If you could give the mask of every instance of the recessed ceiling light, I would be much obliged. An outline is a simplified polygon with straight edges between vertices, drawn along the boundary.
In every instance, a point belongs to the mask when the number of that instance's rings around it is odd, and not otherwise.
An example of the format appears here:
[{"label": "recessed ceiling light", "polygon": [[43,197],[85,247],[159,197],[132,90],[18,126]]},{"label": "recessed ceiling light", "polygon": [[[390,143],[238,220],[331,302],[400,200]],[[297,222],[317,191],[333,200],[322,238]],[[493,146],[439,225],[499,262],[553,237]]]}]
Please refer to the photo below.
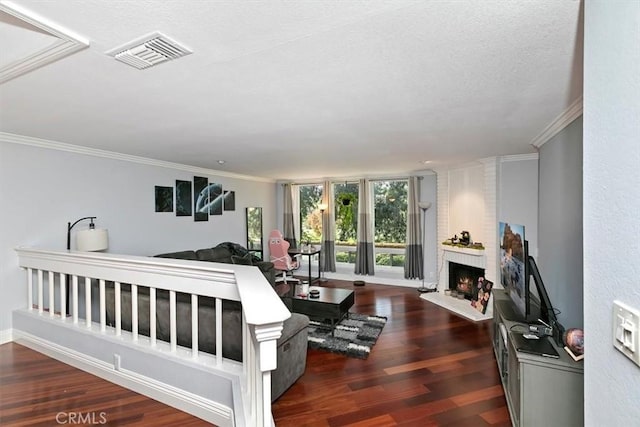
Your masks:
[{"label": "recessed ceiling light", "polygon": [[423,164],[429,164],[433,162],[430,160],[424,160],[420,162]]},{"label": "recessed ceiling light", "polygon": [[217,160],[217,163],[221,165],[226,163],[226,161],[224,160]]}]

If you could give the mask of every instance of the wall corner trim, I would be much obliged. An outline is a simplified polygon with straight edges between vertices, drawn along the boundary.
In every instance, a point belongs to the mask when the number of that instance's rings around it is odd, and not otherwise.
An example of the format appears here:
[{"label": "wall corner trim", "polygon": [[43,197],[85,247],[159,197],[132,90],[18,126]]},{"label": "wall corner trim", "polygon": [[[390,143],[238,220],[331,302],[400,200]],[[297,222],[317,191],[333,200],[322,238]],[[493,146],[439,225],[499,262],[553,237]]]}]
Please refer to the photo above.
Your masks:
[{"label": "wall corner trim", "polygon": [[14,134],[4,132],[0,132],[0,142],[31,146],[68,152],[135,163],[189,172],[200,175],[225,177],[251,181],[275,183],[273,179],[232,173],[228,172],[159,160],[109,151],[43,139]]},{"label": "wall corner trim", "polygon": [[8,329],[0,331],[0,345],[8,343],[13,341],[13,330],[11,329]]},{"label": "wall corner trim", "polygon": [[531,141],[531,144],[538,149],[548,141],[550,140],[583,113],[583,97],[582,95],[574,101],[568,108],[546,127],[542,132]]}]

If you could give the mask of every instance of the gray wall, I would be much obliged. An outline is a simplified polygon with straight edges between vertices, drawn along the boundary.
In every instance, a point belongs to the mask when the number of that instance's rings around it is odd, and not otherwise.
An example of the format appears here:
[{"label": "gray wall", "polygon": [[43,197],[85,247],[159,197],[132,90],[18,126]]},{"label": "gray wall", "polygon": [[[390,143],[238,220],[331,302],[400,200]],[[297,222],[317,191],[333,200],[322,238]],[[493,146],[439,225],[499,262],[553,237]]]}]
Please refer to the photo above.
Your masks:
[{"label": "gray wall", "polygon": [[585,1],[584,158],[584,302],[586,347],[585,364],[585,422],[587,426],[636,426],[640,417],[640,368],[613,348],[612,323],[613,301],[618,300],[635,308],[640,309],[640,105],[640,4],[637,0],[599,1]]},{"label": "gray wall", "polygon": [[519,156],[500,158],[500,167],[498,183],[498,221],[525,226],[525,238],[529,243],[529,253],[536,257],[538,252],[538,159],[533,156],[529,156],[523,159]]},{"label": "gray wall", "polygon": [[[246,243],[245,208],[249,206],[262,206],[264,229],[269,230],[275,226],[275,182],[234,178],[200,173],[195,175],[208,177],[210,181],[222,183],[223,188],[236,191],[236,211],[225,211],[222,216],[212,216],[208,222],[194,222],[193,217],[176,217],[174,213],[155,213],[154,185],[175,186],[175,179],[192,180],[195,172],[190,171],[57,150],[5,142],[0,137],[0,193],[2,204],[0,211],[0,332],[11,328],[10,313],[13,309],[26,306],[26,276],[17,266],[17,258],[14,248],[18,246],[31,246],[62,250],[66,249],[66,224],[84,216],[97,216],[97,226],[109,229],[109,252],[138,255],[151,255],[157,253],[214,246],[223,241]],[[76,225],[78,229],[88,227],[88,221]]]},{"label": "gray wall", "polygon": [[583,328],[583,211],[582,192],[583,120],[579,117],[548,142],[541,147],[539,165],[539,255],[536,259],[542,278],[554,308],[561,312],[558,317],[561,324],[566,328]]}]

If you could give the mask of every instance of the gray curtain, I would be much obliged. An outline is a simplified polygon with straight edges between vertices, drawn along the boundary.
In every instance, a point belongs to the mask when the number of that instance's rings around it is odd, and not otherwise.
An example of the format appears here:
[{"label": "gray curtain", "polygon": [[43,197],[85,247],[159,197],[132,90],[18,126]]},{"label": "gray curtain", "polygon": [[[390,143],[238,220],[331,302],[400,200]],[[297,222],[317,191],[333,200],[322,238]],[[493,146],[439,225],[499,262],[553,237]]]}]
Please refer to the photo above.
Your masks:
[{"label": "gray curtain", "polygon": [[355,274],[370,275],[374,275],[374,245],[372,205],[370,191],[370,184],[368,179],[359,179],[358,210],[357,239],[355,267]]},{"label": "gray curtain", "polygon": [[421,227],[419,201],[419,178],[414,176],[409,178],[408,183],[407,216],[406,243],[404,269],[404,279],[420,279],[424,278],[423,252],[422,237],[424,232]]},{"label": "gray curtain", "polygon": [[336,272],[335,257],[335,201],[333,185],[330,181],[325,181],[323,185],[323,195],[322,202],[327,205],[327,209],[323,212],[322,219],[322,250],[321,254],[322,258],[322,271],[327,272]]},{"label": "gray curtain", "polygon": [[294,218],[293,206],[292,189],[292,184],[284,184],[283,189],[283,199],[284,203],[283,214],[283,235],[284,239],[290,243],[290,247],[293,248],[297,247],[295,235]]}]

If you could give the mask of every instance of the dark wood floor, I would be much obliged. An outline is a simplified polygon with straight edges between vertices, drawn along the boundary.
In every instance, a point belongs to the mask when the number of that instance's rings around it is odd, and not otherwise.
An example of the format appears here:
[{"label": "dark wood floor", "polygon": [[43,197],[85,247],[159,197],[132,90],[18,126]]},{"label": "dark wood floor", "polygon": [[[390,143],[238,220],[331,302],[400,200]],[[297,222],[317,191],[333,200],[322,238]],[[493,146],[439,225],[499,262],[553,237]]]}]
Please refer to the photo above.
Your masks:
[{"label": "dark wood floor", "polygon": [[352,311],[365,314],[373,314],[388,317],[388,322],[367,360],[353,359],[316,350],[309,350],[305,375],[274,404],[273,411],[277,426],[446,426],[511,426],[510,420],[489,336],[490,322],[473,323],[421,299],[416,289],[368,284],[363,287],[354,287],[348,282],[328,282],[325,286],[344,287],[356,291],[356,303]]},{"label": "dark wood floor", "polygon": [[15,343],[8,343],[0,346],[0,426],[103,425],[152,426],[201,426],[207,424],[200,419],[116,385]]},{"label": "dark wood floor", "polygon": [[[420,299],[415,289],[367,284],[363,287],[353,287],[350,282],[331,281],[322,285],[347,288],[356,290],[356,302],[353,312],[386,316],[389,320],[367,361],[314,350],[309,350],[306,371],[303,377],[274,404],[273,413],[277,426],[483,426],[511,426],[490,341],[488,323],[472,323]],[[93,413],[95,423],[100,423],[103,412],[108,425],[205,425],[201,420],[56,361],[19,345],[11,343],[0,346],[0,425],[56,425],[56,415],[60,413]]]}]

